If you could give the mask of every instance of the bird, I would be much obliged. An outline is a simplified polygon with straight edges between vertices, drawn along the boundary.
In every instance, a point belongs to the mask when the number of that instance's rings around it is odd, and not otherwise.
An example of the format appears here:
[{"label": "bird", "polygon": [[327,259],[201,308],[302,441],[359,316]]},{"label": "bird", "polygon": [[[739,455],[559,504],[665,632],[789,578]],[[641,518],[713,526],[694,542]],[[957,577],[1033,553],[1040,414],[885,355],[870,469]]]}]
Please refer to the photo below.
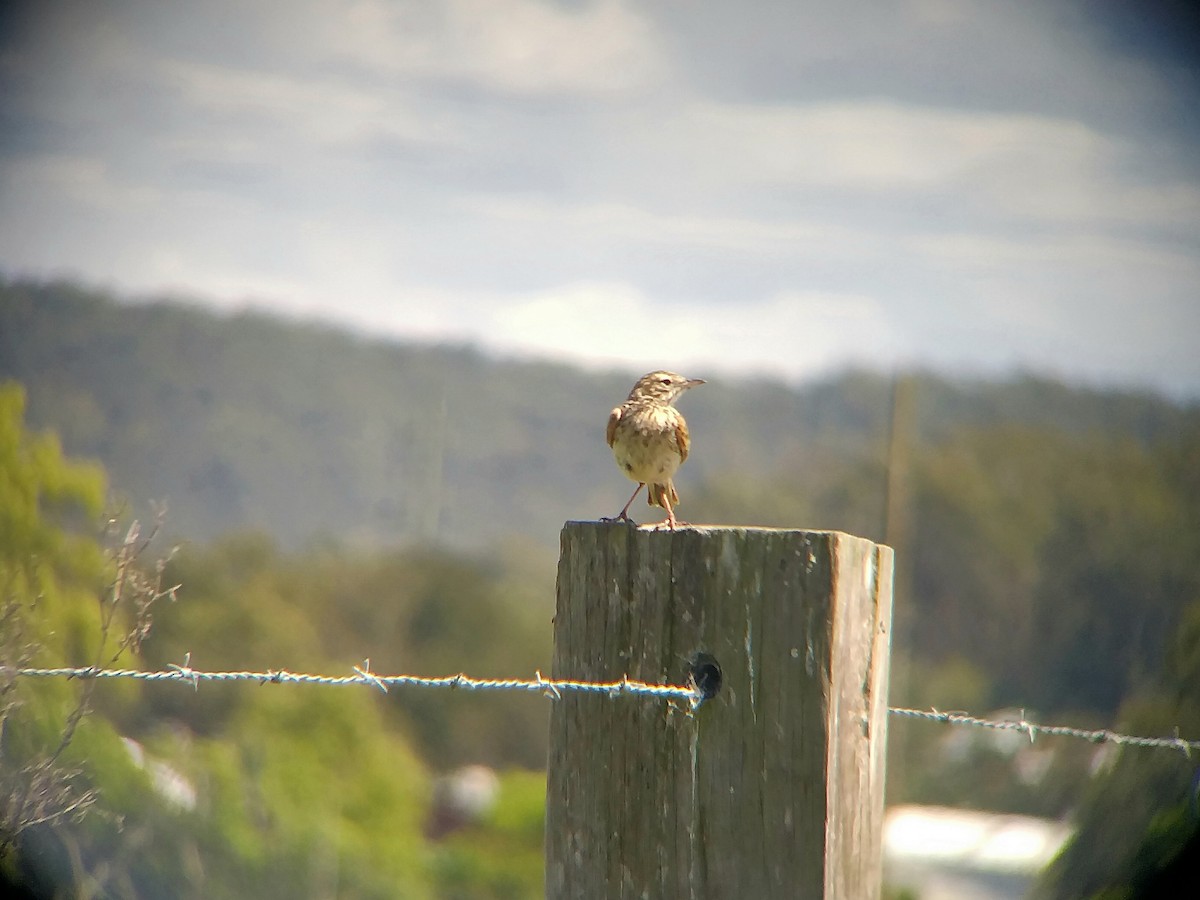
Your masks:
[{"label": "bird", "polygon": [[666,509],[667,519],[655,527],[665,525],[673,531],[678,523],[674,510],[679,498],[672,479],[679,467],[688,457],[691,439],[685,419],[673,404],[685,391],[707,382],[702,379],[691,379],[671,371],[657,370],[642,376],[635,384],[624,402],[612,410],[607,423],[606,437],[618,466],[638,487],[618,515],[605,521],[631,521],[627,511],[643,486],[648,486],[647,503]]}]

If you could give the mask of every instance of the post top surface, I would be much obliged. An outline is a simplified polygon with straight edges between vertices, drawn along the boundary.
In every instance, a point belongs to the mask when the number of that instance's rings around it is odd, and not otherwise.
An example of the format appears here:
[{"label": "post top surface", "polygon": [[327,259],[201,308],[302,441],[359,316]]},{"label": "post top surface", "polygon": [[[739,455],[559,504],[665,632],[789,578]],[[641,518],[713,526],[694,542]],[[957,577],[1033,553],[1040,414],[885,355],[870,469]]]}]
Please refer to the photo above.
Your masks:
[{"label": "post top surface", "polygon": [[595,528],[600,530],[625,529],[632,533],[649,534],[696,534],[702,536],[713,536],[719,534],[750,535],[769,534],[798,536],[803,535],[826,537],[844,537],[859,540],[870,540],[861,536],[833,529],[791,528],[747,525],[693,524],[679,523],[674,532],[656,524],[635,524],[619,521],[610,522],[595,520],[569,520],[563,525],[564,530],[573,529]]}]

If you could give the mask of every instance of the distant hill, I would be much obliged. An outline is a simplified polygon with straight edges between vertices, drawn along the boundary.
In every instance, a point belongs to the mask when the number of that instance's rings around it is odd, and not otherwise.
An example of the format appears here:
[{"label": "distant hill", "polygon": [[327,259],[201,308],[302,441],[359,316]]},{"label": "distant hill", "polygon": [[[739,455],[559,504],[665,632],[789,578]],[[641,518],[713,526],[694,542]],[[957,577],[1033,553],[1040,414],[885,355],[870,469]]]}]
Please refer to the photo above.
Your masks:
[{"label": "distant hill", "polygon": [[[628,494],[628,485],[615,469],[602,436],[606,417],[640,372],[589,373],[563,365],[497,360],[469,347],[370,340],[328,327],[245,313],[221,315],[176,302],[133,302],[67,282],[0,281],[0,377],[25,384],[31,425],[58,430],[69,453],[101,460],[119,491],[139,506],[150,500],[167,500],[173,533],[203,539],[237,527],[264,530],[289,547],[324,536],[371,546],[429,539],[470,548],[516,533],[552,547],[563,520],[615,513]],[[831,453],[878,459],[886,447],[892,381],[883,375],[850,372],[799,388],[772,381],[713,381],[681,403],[693,430],[693,454],[682,476],[685,503],[700,483],[725,477],[770,478],[785,461]],[[912,434],[928,439],[962,426],[1004,424],[1049,425],[1067,432],[1120,433],[1145,442],[1200,420],[1200,412],[1152,394],[1080,389],[1032,375],[998,383],[950,380],[915,373]]]}]

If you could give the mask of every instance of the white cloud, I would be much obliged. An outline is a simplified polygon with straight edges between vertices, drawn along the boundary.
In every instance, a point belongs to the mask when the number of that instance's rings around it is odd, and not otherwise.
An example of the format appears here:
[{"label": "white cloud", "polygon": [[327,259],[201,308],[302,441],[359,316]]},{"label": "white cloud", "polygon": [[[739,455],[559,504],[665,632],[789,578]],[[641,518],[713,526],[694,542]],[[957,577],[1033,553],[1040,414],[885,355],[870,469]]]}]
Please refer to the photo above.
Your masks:
[{"label": "white cloud", "polygon": [[532,296],[513,299],[494,310],[488,320],[488,342],[512,352],[585,362],[592,365],[675,366],[701,371],[750,372],[796,378],[826,370],[848,358],[885,365],[905,352],[880,304],[869,297],[792,291],[765,298],[743,298],[735,305],[699,307],[664,303],[623,284],[573,284]]},{"label": "white cloud", "polygon": [[904,250],[921,256],[932,266],[948,266],[971,272],[991,270],[1010,273],[1014,284],[1020,283],[1020,275],[1038,273],[1047,266],[1060,266],[1063,270],[1082,274],[1099,268],[1115,272],[1141,273],[1141,277],[1166,276],[1175,284],[1200,283],[1200,257],[1187,246],[1092,231],[1040,236],[1035,240],[1013,234],[957,232],[950,233],[916,232],[899,239]]},{"label": "white cloud", "polygon": [[36,206],[38,197],[52,196],[65,198],[70,202],[111,212],[152,202],[159,198],[160,192],[148,185],[135,186],[121,183],[103,158],[87,155],[57,154],[17,160],[9,164],[3,173],[10,192],[5,198],[5,204],[14,207],[28,205]]},{"label": "white cloud", "polygon": [[652,325],[647,298],[632,286],[619,284],[573,284],[530,296],[514,297],[492,307],[486,327],[490,342],[513,352],[548,356],[554,358],[584,360],[592,364],[605,365],[654,355],[656,338],[665,330]]},{"label": "white cloud", "polygon": [[[304,75],[233,68],[213,64],[165,59],[157,68],[163,80],[177,88],[181,105],[203,113],[233,116],[237,127],[214,134],[197,127],[184,130],[193,151],[201,149],[208,155],[247,157],[257,148],[256,158],[278,153],[278,138],[281,134],[296,142],[297,149],[309,155],[323,145],[351,144],[367,136],[385,136],[434,146],[460,144],[464,135],[449,116],[440,116],[418,105],[403,91],[372,88],[335,81],[312,74]],[[251,142],[254,137],[265,137],[270,141],[264,145]]]},{"label": "white cloud", "polygon": [[784,246],[816,242],[825,243],[850,237],[849,230],[816,220],[797,217],[779,221],[767,221],[751,217],[666,213],[619,202],[572,204],[501,195],[488,195],[466,200],[465,205],[475,213],[501,223],[530,225],[552,231],[568,230],[593,239],[615,239],[648,245],[669,244],[742,251],[773,252]]},{"label": "white cloud", "polygon": [[521,94],[614,95],[662,77],[664,71],[657,42],[647,22],[636,12],[633,5],[614,0],[569,5],[527,0],[444,0],[438,3],[361,0],[348,4],[341,26],[329,29],[327,46],[337,55],[394,75],[469,82],[485,90],[498,90]]},{"label": "white cloud", "polygon": [[[836,188],[862,192],[943,189],[982,190],[1010,188],[1014,176],[1039,192],[1064,180],[1073,185],[1088,182],[1117,156],[1113,141],[1076,121],[1039,116],[928,108],[875,100],[761,105],[696,102],[668,121],[655,137],[663,139],[662,152],[695,165],[706,180],[735,178],[747,184],[765,184],[779,187]],[[993,180],[998,174],[1007,179],[1002,185]]]}]

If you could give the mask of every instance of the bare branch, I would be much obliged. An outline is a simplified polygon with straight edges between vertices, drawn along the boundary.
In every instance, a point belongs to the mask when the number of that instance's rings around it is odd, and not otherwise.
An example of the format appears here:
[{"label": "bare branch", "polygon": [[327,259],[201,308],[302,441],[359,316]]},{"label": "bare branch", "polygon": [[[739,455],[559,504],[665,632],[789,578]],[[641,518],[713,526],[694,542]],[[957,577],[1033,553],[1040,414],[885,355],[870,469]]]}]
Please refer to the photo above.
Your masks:
[{"label": "bare branch", "polygon": [[[98,669],[115,663],[127,652],[137,655],[152,626],[152,609],[164,597],[174,602],[179,585],[163,588],[164,571],[175,552],[175,547],[146,567],[140,563],[161,531],[166,512],[165,505],[156,506],[153,526],[145,533],[137,520],[132,521],[121,536],[119,515],[107,519],[105,533],[114,546],[110,554],[113,576],[100,598],[99,631],[90,669]],[[21,764],[0,765],[0,854],[27,828],[80,820],[92,810],[99,796],[95,789],[82,783],[83,770],[60,765],[60,760],[72,742],[82,721],[91,711],[96,679],[84,677],[75,703],[66,716],[53,749]],[[0,763],[5,763],[8,748],[6,738],[8,722],[22,702],[17,686],[18,670],[26,668],[43,648],[28,635],[42,597],[22,598],[16,574],[8,574],[0,604]],[[29,569],[36,571],[36,560]]]}]

